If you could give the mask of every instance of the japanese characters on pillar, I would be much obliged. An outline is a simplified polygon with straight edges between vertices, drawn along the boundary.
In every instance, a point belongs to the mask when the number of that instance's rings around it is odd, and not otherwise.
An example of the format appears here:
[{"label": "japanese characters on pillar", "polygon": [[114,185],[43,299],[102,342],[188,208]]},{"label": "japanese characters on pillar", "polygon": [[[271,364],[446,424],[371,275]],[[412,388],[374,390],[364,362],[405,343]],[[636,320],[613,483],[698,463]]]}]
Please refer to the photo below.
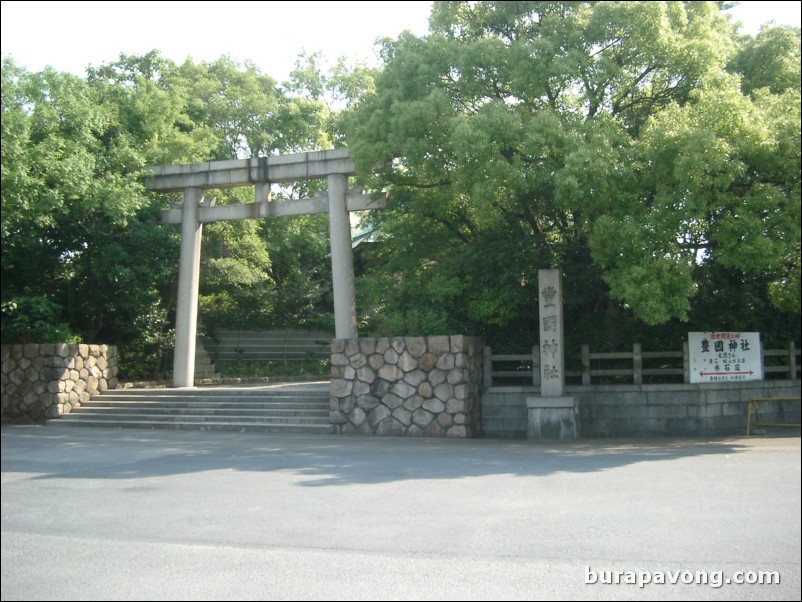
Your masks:
[{"label": "japanese characters on pillar", "polygon": [[546,396],[562,396],[564,392],[563,315],[562,317],[563,305],[561,275],[560,270],[551,269],[547,270],[539,270],[539,307],[540,327],[541,395]]},{"label": "japanese characters on pillar", "polygon": [[732,382],[758,380],[763,380],[763,361],[760,333],[756,332],[688,332],[690,372],[690,383]]}]

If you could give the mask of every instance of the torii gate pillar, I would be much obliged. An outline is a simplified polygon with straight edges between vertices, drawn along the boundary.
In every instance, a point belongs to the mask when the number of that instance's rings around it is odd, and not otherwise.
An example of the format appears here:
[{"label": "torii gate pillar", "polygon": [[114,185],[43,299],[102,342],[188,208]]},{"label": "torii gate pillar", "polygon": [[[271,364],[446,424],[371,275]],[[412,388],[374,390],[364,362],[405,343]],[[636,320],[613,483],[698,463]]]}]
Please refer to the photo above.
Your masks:
[{"label": "torii gate pillar", "polygon": [[185,188],[182,209],[178,288],[177,297],[173,380],[173,387],[191,387],[194,383],[194,374],[196,339],[202,230],[202,225],[199,221],[199,209],[203,191],[199,188]]},{"label": "torii gate pillar", "polygon": [[329,218],[335,326],[335,336],[339,339],[357,338],[353,260],[350,218],[346,203],[347,176],[340,174],[330,174],[328,180]]}]

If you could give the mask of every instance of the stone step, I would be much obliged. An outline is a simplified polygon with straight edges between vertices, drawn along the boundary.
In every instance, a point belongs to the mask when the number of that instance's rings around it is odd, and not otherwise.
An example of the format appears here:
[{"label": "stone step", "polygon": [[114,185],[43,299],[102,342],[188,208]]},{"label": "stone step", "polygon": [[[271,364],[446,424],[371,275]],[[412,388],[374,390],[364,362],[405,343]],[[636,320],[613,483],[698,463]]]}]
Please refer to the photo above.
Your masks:
[{"label": "stone step", "polygon": [[322,360],[330,357],[330,347],[334,334],[321,332],[285,331],[217,331],[214,340],[208,340],[204,342],[208,350],[213,353],[218,363],[277,361],[292,362],[310,360]]},{"label": "stone step", "polygon": [[216,372],[215,366],[206,350],[202,339],[199,337],[196,341],[196,345],[194,367],[194,379],[209,379],[220,378],[220,373]]},{"label": "stone step", "polygon": [[161,412],[166,411],[198,410],[209,411],[237,411],[261,409],[265,411],[288,412],[321,411],[328,411],[329,404],[305,400],[272,402],[268,406],[264,402],[232,401],[223,401],[225,402],[203,400],[191,401],[174,401],[136,400],[109,400],[96,398],[83,403],[72,411],[97,410],[101,409],[122,411],[127,409],[138,408]]},{"label": "stone step", "polygon": [[262,403],[236,402],[182,401],[169,402],[140,400],[124,401],[111,401],[95,400],[86,402],[73,409],[73,412],[104,411],[111,412],[137,410],[163,413],[172,411],[187,413],[236,412],[248,412],[267,413],[274,412],[278,414],[295,413],[301,414],[318,411],[328,411],[330,404],[307,402],[283,403],[266,404]]},{"label": "stone step", "polygon": [[171,397],[201,397],[205,398],[230,396],[235,397],[255,397],[264,399],[268,398],[273,399],[283,397],[329,398],[330,394],[327,383],[324,387],[314,383],[301,383],[294,385],[288,385],[286,389],[275,386],[269,389],[261,386],[226,387],[162,388],[142,388],[110,389],[102,393],[101,397],[122,396],[144,396],[152,398]]},{"label": "stone step", "polygon": [[211,422],[220,423],[228,422],[247,423],[302,424],[315,424],[328,425],[328,413],[324,416],[301,416],[293,414],[284,415],[266,414],[235,414],[229,415],[209,414],[175,413],[161,414],[148,412],[111,413],[102,411],[80,412],[74,411],[59,420],[69,422],[81,422],[85,420],[102,421],[136,421],[167,422],[171,421],[193,423]]},{"label": "stone step", "polygon": [[206,430],[253,431],[299,433],[330,433],[329,422],[330,396],[327,383],[289,385],[184,388],[122,389],[109,390],[74,408],[72,412],[47,424],[57,426],[101,426],[117,428],[164,428]]},{"label": "stone step", "polygon": [[282,395],[249,394],[234,392],[229,392],[213,394],[200,394],[190,395],[170,392],[155,394],[139,393],[135,394],[125,393],[114,393],[107,391],[94,397],[93,400],[113,400],[117,401],[136,400],[171,401],[201,401],[205,400],[218,402],[235,401],[251,401],[264,403],[275,402],[291,402],[297,400],[305,400],[317,403],[330,399],[330,394],[313,395],[307,394],[294,394],[290,393]]},{"label": "stone step", "polygon": [[257,391],[226,389],[219,387],[200,392],[192,390],[196,392],[187,392],[181,389],[156,389],[152,392],[141,390],[135,390],[109,389],[97,395],[104,397],[111,396],[119,398],[138,398],[145,397],[153,399],[172,398],[182,398],[187,399],[204,398],[209,399],[232,398],[277,399],[293,398],[324,399],[330,396],[330,391],[297,391],[288,391],[280,394]]},{"label": "stone step", "polygon": [[48,421],[47,425],[58,428],[89,427],[115,428],[124,429],[128,428],[165,429],[209,431],[264,432],[318,434],[327,434],[331,432],[329,425],[309,424],[272,423],[263,422],[257,423],[231,422],[206,422],[202,423],[182,421],[178,420],[165,422],[156,422],[148,420],[132,420],[118,421],[87,419],[79,421],[75,420],[67,420],[61,419]]}]

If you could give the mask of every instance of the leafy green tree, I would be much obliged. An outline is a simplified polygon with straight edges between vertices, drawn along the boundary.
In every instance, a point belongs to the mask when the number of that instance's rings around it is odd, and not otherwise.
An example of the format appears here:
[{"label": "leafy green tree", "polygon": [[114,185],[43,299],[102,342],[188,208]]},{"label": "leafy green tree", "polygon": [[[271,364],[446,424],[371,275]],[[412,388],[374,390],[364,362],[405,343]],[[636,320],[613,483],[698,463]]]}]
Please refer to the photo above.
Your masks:
[{"label": "leafy green tree", "polygon": [[[224,57],[212,63],[176,65],[154,51],[142,56],[120,56],[119,61],[89,69],[86,80],[56,72],[28,73],[9,60],[3,60],[2,181],[2,308],[4,341],[75,339],[118,344],[129,375],[152,376],[169,367],[177,276],[178,230],[159,225],[159,211],[180,198],[147,193],[136,169],[146,165],[249,157],[329,146],[329,109],[322,102],[287,92],[251,64],[241,66]],[[213,225],[206,228],[201,301],[212,322],[251,326],[318,325],[330,306],[330,274],[327,268],[326,220],[301,218],[271,225],[252,222]],[[251,190],[208,191],[221,203],[252,201]],[[305,185],[278,191],[273,197],[279,199],[312,191]]]},{"label": "leafy green tree", "polygon": [[339,57],[335,64],[326,69],[323,55],[319,52],[311,54],[302,53],[298,59],[288,81],[284,83],[284,88],[292,97],[323,105],[327,108],[325,125],[321,132],[329,143],[329,147],[340,146],[344,143],[344,125],[343,120],[347,110],[355,106],[365,96],[375,92],[375,77],[378,71],[362,63],[350,65],[344,57]]},{"label": "leafy green tree", "polygon": [[756,37],[747,36],[742,39],[740,49],[730,62],[729,70],[740,75],[742,79],[741,88],[744,93],[751,95],[757,90],[765,88],[772,94],[777,95],[787,92],[799,92],[802,59],[800,55],[800,27],[788,27],[764,26]]},{"label": "leafy green tree", "polygon": [[[156,227],[158,209],[131,168],[163,155],[152,152],[155,124],[166,113],[164,96],[155,99],[115,84],[100,84],[50,70],[30,74],[7,60],[3,61],[2,202],[2,289],[4,342],[80,341],[119,344],[130,374],[142,375],[156,371],[172,344],[167,316],[172,296],[178,240],[172,231]],[[134,117],[147,103],[151,99],[151,116]],[[151,135],[139,128],[145,123],[152,125]],[[136,361],[129,349],[139,349]]]},{"label": "leafy green tree", "polygon": [[[740,295],[750,289],[748,312],[764,313],[766,324],[788,309],[798,317],[799,213],[799,79],[779,77],[773,88],[748,72],[750,42],[737,36],[720,2],[434,2],[430,36],[404,34],[383,44],[385,67],[375,80],[376,93],[361,100],[349,117],[347,142],[368,186],[390,190],[391,208],[371,216],[388,241],[373,252],[383,259],[363,287],[364,303],[384,328],[416,326],[423,334],[457,328],[484,335],[495,345],[519,347],[536,330],[537,268],[560,267],[566,275],[568,332],[574,341],[613,346],[633,337],[676,340],[680,331],[718,326],[705,311],[714,272],[737,278],[726,287]],[[793,59],[800,50],[797,43],[772,44]],[[741,82],[751,81],[750,96],[742,94]]]}]

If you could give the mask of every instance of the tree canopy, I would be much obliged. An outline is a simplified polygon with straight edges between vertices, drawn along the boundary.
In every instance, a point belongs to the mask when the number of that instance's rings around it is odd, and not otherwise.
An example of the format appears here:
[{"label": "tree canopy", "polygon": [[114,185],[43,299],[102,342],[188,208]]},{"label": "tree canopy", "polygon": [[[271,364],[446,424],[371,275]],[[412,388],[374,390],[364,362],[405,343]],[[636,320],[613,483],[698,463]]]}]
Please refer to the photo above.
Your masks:
[{"label": "tree canopy", "polygon": [[625,335],[661,338],[693,328],[748,328],[798,323],[800,236],[800,131],[799,28],[768,28],[755,38],[739,37],[719,2],[434,2],[428,36],[403,35],[383,43],[384,68],[376,80],[376,93],[365,97],[348,119],[348,144],[369,185],[390,190],[391,209],[371,216],[389,242],[374,273],[364,284],[371,305],[382,309],[373,320],[389,327],[443,332],[465,327],[503,345],[511,341],[518,346],[536,330],[537,268],[558,267],[566,276],[568,333],[614,345]]},{"label": "tree canopy", "polygon": [[[176,198],[146,192],[138,170],[141,166],[252,157],[348,145],[366,189],[389,192],[389,208],[371,213],[363,225],[370,234],[356,249],[361,333],[415,335],[463,333],[482,336],[497,349],[522,350],[537,340],[537,270],[554,267],[564,272],[568,344],[617,349],[637,341],[651,348],[675,347],[688,330],[757,330],[775,345],[798,336],[800,328],[800,96],[800,29],[768,26],[756,36],[738,35],[722,2],[434,2],[428,36],[405,35],[381,41],[382,67],[376,70],[340,61],[323,70],[321,54],[301,55],[288,82],[278,83],[251,63],[239,64],[226,57],[210,62],[176,64],[154,51],[88,69],[85,79],[50,69],[31,74],[5,57],[2,62],[2,337],[4,342],[75,340],[119,344],[131,374],[153,374],[169,365],[177,275],[178,231],[158,224],[158,213]],[[326,216],[211,224],[204,229],[200,315],[208,327],[327,326],[331,321],[331,283]],[[209,191],[219,204],[249,201],[250,190]],[[273,191],[278,200],[313,194],[314,182]]]},{"label": "tree canopy", "polygon": [[[140,360],[134,372],[153,373],[169,365],[177,275],[178,229],[158,225],[158,214],[172,199],[146,192],[136,168],[148,165],[240,158],[331,147],[332,115],[325,102],[293,93],[250,64],[240,65],[224,57],[212,63],[172,63],[155,51],[142,56],[121,56],[119,61],[88,69],[86,79],[50,70],[31,74],[4,58],[2,69],[2,285],[3,341],[10,342],[72,340],[118,344],[128,356],[127,367]],[[201,297],[203,319],[210,326],[317,326],[328,324],[331,305],[325,216],[267,223],[243,222],[206,226]],[[211,191],[218,203],[243,202],[250,190]],[[276,191],[277,200],[305,192],[302,188]]]}]

